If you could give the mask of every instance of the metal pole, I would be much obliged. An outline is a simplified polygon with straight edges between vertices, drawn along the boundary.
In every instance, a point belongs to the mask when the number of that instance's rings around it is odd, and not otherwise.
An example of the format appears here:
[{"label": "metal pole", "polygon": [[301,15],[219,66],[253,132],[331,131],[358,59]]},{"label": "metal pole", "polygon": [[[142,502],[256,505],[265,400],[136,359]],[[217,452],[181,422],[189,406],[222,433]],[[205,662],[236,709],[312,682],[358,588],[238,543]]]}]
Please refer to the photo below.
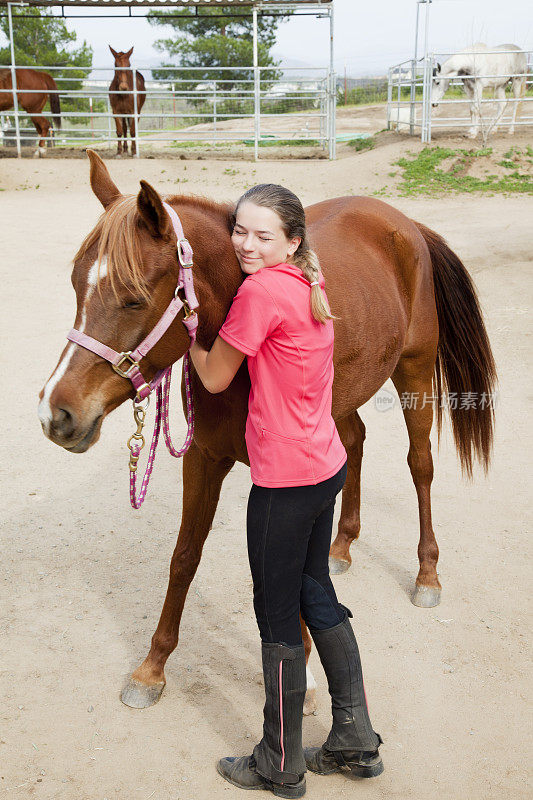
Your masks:
[{"label": "metal pole", "polygon": [[414,135],[416,106],[415,102],[416,96],[416,59],[413,59],[411,69],[411,80],[410,103],[410,135]]},{"label": "metal pole", "polygon": [[9,33],[10,37],[11,65],[12,89],[14,114],[15,118],[16,139],[17,151],[17,157],[21,158],[21,146],[19,122],[19,116],[16,76],[15,60],[14,37],[13,33],[12,12],[11,4],[9,2],[8,7]]},{"label": "metal pole", "polygon": [[173,83],[172,82],[171,86],[173,102],[174,125],[175,129],[177,124],[176,111],[176,107],[175,88],[175,84]]},{"label": "metal pole", "polygon": [[387,99],[387,130],[390,130],[391,116],[392,97],[393,85],[393,68],[389,68],[388,73]]},{"label": "metal pole", "polygon": [[107,115],[108,123],[108,145],[111,146],[112,144],[112,111],[110,102],[109,93],[106,97],[107,104],[107,108],[108,116]]},{"label": "metal pole", "polygon": [[425,0],[425,22],[424,45],[425,82],[425,89],[426,123],[425,137],[422,141],[431,142],[431,104],[430,100],[432,84],[432,74],[433,58],[429,59],[428,56],[429,18],[429,11],[432,0]]},{"label": "metal pole", "polygon": [[416,21],[416,28],[414,54],[414,59],[416,63],[418,50],[419,26],[419,18],[420,4],[421,0],[418,0],[417,4]]},{"label": "metal pole", "polygon": [[260,76],[258,62],[258,41],[257,18],[257,9],[254,5],[253,12],[253,57],[254,79],[254,160],[257,162],[259,153],[260,123]]},{"label": "metal pole", "polygon": [[330,133],[329,152],[330,161],[336,159],[336,78],[334,70],[334,27],[333,4],[329,10],[330,30],[330,102],[329,106],[330,120],[329,135]]},{"label": "metal pole", "polygon": [[135,137],[134,137],[136,153],[134,157],[139,158],[139,146],[138,123],[138,111],[137,92],[136,69],[132,64],[131,68],[132,72],[133,84],[134,108]]},{"label": "metal pole", "polygon": [[346,107],[347,103],[347,66],[345,61],[344,66],[344,104]]},{"label": "metal pole", "polygon": [[213,140],[216,144],[217,136],[217,82],[215,79],[214,83],[213,98],[213,118],[214,134],[214,138]]}]

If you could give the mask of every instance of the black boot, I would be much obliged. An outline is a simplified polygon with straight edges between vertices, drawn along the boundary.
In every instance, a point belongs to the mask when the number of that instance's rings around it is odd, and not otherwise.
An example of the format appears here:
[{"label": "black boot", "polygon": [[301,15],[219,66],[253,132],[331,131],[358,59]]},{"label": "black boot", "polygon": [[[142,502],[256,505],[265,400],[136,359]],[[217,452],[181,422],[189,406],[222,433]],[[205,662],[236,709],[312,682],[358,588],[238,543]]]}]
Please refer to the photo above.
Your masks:
[{"label": "black boot", "polygon": [[262,656],[265,691],[263,738],[255,747],[252,756],[222,758],[217,765],[218,773],[234,785],[244,789],[265,789],[282,798],[301,798],[305,793],[305,776],[306,767],[302,746],[302,727],[303,705],[306,688],[306,671],[304,646],[292,647],[281,644],[262,643]]},{"label": "black boot", "polygon": [[321,774],[327,774],[347,768],[360,777],[373,777],[383,772],[383,764],[378,749],[382,741],[380,736],[374,732],[369,718],[363,682],[361,663],[357,643],[348,617],[352,614],[345,608],[346,614],[344,621],[329,629],[310,631],[326,674],[332,705],[333,725],[326,741],[321,748],[305,748],[305,758],[308,769]]}]

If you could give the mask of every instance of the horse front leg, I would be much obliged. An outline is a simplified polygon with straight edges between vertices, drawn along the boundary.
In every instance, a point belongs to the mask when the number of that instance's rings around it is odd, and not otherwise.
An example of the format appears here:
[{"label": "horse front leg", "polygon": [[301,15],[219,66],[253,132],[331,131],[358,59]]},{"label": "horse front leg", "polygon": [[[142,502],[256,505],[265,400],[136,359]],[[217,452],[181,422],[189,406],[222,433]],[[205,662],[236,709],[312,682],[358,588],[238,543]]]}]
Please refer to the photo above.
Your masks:
[{"label": "horse front leg", "polygon": [[470,111],[471,113],[471,127],[468,132],[469,138],[476,138],[479,132],[481,118],[481,104],[483,93],[483,88],[479,86],[477,81],[475,81],[474,89],[470,88],[470,84],[465,82],[465,90],[471,99]]},{"label": "horse front leg", "polygon": [[232,459],[213,460],[204,455],[193,442],[183,461],[183,505],[182,520],[177,542],[171,561],[169,584],[158,626],[153,636],[150,651],[143,663],[135,670],[121,694],[122,702],[131,707],[142,708],[153,705],[160,697],[165,684],[164,665],[178,643],[180,622],[187,592],[197,570],[205,540],[209,532],[216,510],[223,481],[235,463]]},{"label": "horse front leg", "polygon": [[356,410],[354,413],[337,423],[339,434],[348,456],[348,466],[346,482],[342,492],[341,512],[337,535],[331,547],[329,557],[330,574],[339,574],[347,571],[351,565],[350,544],[360,536],[360,514],[361,468],[365,435],[365,426]]},{"label": "horse front leg", "polygon": [[501,120],[503,116],[506,105],[507,104],[506,97],[505,87],[499,87],[497,88],[495,93],[498,100],[497,111],[496,115],[492,123],[490,132],[495,133],[498,129],[498,125]]},{"label": "horse front leg", "polygon": [[117,156],[120,156],[122,153],[122,140],[121,138],[123,134],[123,120],[121,117],[115,116],[114,119],[116,127],[117,143]]},{"label": "horse front leg", "polygon": [[131,142],[131,153],[132,157],[136,155],[136,149],[135,136],[136,130],[134,117],[128,118],[129,127]]},{"label": "horse front leg", "polygon": [[526,78],[523,77],[513,79],[512,84],[512,91],[514,100],[511,123],[509,130],[509,135],[513,135],[520,105],[521,105],[521,98],[524,96],[526,88]]}]

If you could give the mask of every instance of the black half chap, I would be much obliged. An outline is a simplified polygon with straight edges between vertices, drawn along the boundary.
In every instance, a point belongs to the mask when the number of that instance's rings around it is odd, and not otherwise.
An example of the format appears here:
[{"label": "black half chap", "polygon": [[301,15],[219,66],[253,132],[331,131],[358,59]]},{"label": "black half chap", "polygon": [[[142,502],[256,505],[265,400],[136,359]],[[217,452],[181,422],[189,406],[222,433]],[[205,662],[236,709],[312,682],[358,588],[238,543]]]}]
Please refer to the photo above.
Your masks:
[{"label": "black half chap", "polygon": [[303,644],[299,618],[300,613],[310,629],[323,630],[339,624],[345,617],[345,610],[338,602],[329,574],[328,561],[336,497],[346,481],[347,463],[334,476],[316,485],[278,488],[269,488],[252,485],[247,508],[247,529],[248,553],[254,588],[254,607],[262,642],[283,643],[291,647]]}]

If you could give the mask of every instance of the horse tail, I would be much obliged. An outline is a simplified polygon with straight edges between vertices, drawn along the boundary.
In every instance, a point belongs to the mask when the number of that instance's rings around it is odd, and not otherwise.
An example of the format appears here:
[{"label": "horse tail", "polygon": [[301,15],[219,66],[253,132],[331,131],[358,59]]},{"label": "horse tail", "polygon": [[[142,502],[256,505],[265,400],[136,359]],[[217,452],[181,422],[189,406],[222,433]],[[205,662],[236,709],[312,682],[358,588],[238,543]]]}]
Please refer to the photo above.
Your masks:
[{"label": "horse tail", "polygon": [[53,77],[46,73],[43,74],[47,88],[54,90],[49,95],[50,105],[54,127],[61,130],[61,118],[60,114],[61,112],[59,95],[57,92],[57,85]]},{"label": "horse tail", "polygon": [[437,410],[437,430],[440,438],[443,412],[441,399],[445,392],[448,396],[448,404],[454,439],[462,468],[468,477],[472,476],[473,458],[477,458],[487,472],[490,462],[494,431],[494,388],[497,381],[496,368],[477,295],[472,280],[460,259],[449,247],[442,237],[422,224],[416,223],[426,242],[430,253],[433,271],[434,289],[439,325],[439,338],[433,379]]}]

